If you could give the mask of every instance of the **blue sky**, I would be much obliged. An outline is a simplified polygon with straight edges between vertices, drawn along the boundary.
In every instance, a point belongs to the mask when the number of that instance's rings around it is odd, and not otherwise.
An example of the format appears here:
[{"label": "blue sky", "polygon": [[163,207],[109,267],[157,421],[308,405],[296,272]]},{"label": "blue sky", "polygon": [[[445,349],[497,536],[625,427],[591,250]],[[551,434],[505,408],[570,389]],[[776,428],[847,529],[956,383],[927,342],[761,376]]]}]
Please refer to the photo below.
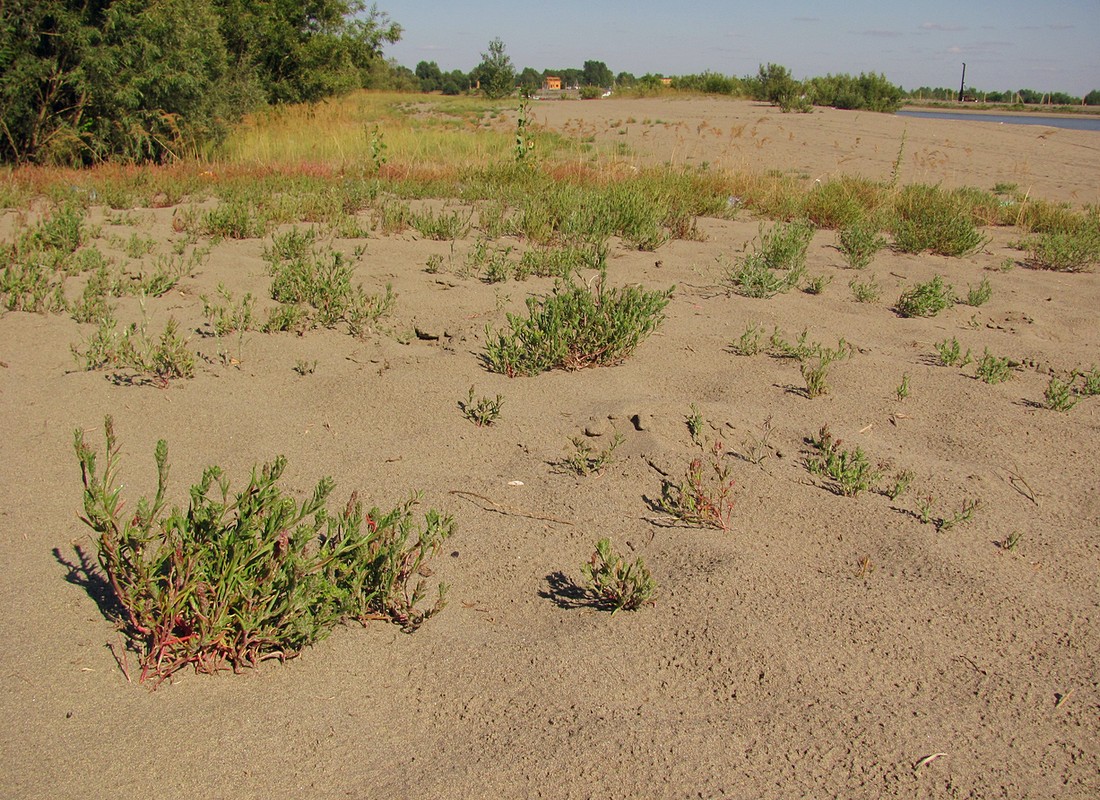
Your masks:
[{"label": "blue sky", "polygon": [[760,63],[771,61],[789,67],[797,78],[834,73],[880,72],[908,90],[924,85],[958,87],[963,61],[967,63],[967,84],[984,90],[1031,89],[1081,95],[1100,87],[1100,0],[959,0],[903,3],[899,0],[826,0],[816,3],[764,0],[756,3],[686,2],[553,0],[538,4],[482,0],[463,2],[431,0],[381,0],[380,7],[405,29],[401,43],[386,47],[386,55],[411,68],[421,60],[437,62],[444,71],[473,69],[492,38],[499,36],[517,68],[581,67],[586,59],[604,61],[613,72],[684,74],[708,70],[738,76],[755,73]]}]

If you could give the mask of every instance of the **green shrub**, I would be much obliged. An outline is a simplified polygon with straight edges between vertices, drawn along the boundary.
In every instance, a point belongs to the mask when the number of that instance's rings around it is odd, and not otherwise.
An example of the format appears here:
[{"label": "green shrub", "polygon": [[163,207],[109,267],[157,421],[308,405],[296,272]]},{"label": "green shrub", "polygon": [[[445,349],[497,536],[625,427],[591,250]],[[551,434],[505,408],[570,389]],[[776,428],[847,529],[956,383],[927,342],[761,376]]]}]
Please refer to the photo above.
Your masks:
[{"label": "green shrub", "polygon": [[901,295],[896,305],[896,310],[899,315],[905,317],[931,317],[954,305],[956,301],[956,296],[953,287],[944,283],[941,276],[935,275],[932,280],[926,283],[919,283],[914,287]]},{"label": "green shrub", "polygon": [[758,251],[766,267],[773,270],[800,270],[805,266],[807,250],[815,230],[814,226],[805,219],[789,223],[778,223],[765,233],[761,231]]},{"label": "green shrub", "polygon": [[979,379],[988,384],[994,384],[1008,381],[1013,375],[1013,365],[1007,357],[996,357],[986,348],[981,359],[977,363],[977,375]]},{"label": "green shrub", "polygon": [[650,292],[636,286],[608,289],[605,284],[605,275],[601,275],[593,288],[577,285],[570,280],[558,284],[551,295],[527,300],[528,317],[524,319],[512,314],[508,315],[509,332],[495,332],[487,326],[485,363],[493,371],[513,377],[519,375],[530,376],[557,368],[571,370],[615,364],[629,356],[641,341],[658,328],[664,318],[663,311],[671,297],[673,289]]},{"label": "green shrub", "polygon": [[881,288],[877,282],[874,273],[868,279],[863,281],[853,278],[848,284],[854,300],[860,303],[877,303],[881,295]]},{"label": "green shrub", "polygon": [[833,481],[833,489],[836,493],[846,496],[857,496],[860,492],[870,489],[881,477],[881,471],[872,467],[862,449],[858,447],[851,451],[841,450],[842,441],[833,438],[827,426],[822,426],[817,439],[809,438],[809,442],[816,452],[807,461],[807,468],[812,474],[824,476]]},{"label": "green shrub", "polygon": [[218,467],[209,467],[191,489],[189,508],[166,510],[168,466],[166,444],[162,439],[156,446],[157,490],[154,500],[140,499],[133,511],[124,511],[118,476],[118,447],[110,416],[105,421],[106,447],[102,474],[97,473],[97,456],[78,429],[73,440],[83,479],[83,521],[96,533],[99,561],[120,610],[118,622],[139,657],[141,681],[151,680],[154,687],[187,665],[208,673],[228,668],[238,671],[272,657],[285,661],[326,636],[342,619],[389,619],[411,630],[442,608],[446,586],[441,585],[435,603],[424,608],[425,582],[409,585],[423,564],[454,531],[452,518],[428,510],[422,528],[413,521],[413,499],[385,514],[374,508],[365,515],[354,494],[342,512],[331,513],[325,504],[335,485],[330,478],[321,479],[311,497],[300,504],[277,486],[287,462],[281,457],[253,472],[246,489],[232,496],[229,481]]},{"label": "green shrub", "polygon": [[722,441],[716,441],[710,449],[707,461],[698,456],[691,461],[682,481],[663,480],[662,485],[662,494],[657,506],[664,512],[686,523],[728,531],[734,505],[732,494],[734,481],[730,476],[730,468],[725,459],[726,454]]},{"label": "green shrub", "polygon": [[596,548],[589,561],[582,566],[582,573],[585,579],[587,589],[597,604],[611,609],[613,614],[620,610],[635,610],[654,601],[657,587],[649,571],[640,557],[631,564],[626,562],[622,556],[614,551],[608,537],[597,541]]},{"label": "green shrub", "polygon": [[1100,261],[1100,231],[1080,225],[1078,231],[1042,233],[1026,240],[1025,245],[1028,255],[1028,264],[1034,268],[1065,272],[1076,272],[1089,271],[1096,262]]},{"label": "green shrub", "polygon": [[989,240],[975,227],[969,204],[959,197],[935,187],[919,185],[906,186],[900,193],[895,204],[896,219],[893,228],[895,245],[900,252],[917,253],[927,250],[940,255],[959,257],[972,253],[982,247]]},{"label": "green shrub", "polygon": [[837,235],[838,248],[844,256],[848,266],[854,269],[864,269],[871,263],[878,251],[884,248],[887,243],[885,237],[881,235],[876,225],[869,221],[861,220],[852,223],[841,228]]},{"label": "green shrub", "polygon": [[765,299],[773,297],[779,293],[785,293],[798,285],[805,272],[805,267],[789,270],[782,277],[767,265],[765,256],[760,252],[746,254],[734,265],[726,264],[720,259],[724,266],[724,274],[723,281],[731,292],[750,298]]}]

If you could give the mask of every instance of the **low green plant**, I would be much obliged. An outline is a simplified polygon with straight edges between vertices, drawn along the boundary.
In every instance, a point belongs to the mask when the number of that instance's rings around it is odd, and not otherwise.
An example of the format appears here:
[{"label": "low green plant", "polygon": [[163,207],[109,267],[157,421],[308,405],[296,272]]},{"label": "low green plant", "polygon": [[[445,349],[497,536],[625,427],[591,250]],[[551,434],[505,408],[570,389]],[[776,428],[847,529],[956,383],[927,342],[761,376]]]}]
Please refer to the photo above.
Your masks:
[{"label": "low green plant", "polygon": [[1022,537],[1019,531],[1013,530],[1001,541],[996,544],[1003,550],[1011,552],[1017,550]]},{"label": "low green plant", "polygon": [[114,294],[116,284],[106,263],[102,263],[94,272],[89,275],[79,300],[71,306],[70,313],[74,320],[81,323],[97,322],[113,314],[113,310],[108,300]]},{"label": "low green plant", "polygon": [[124,250],[127,256],[132,259],[139,259],[155,250],[156,240],[150,237],[144,237],[135,232],[133,232],[125,244]]},{"label": "low green plant", "polygon": [[978,361],[976,366],[978,378],[988,384],[996,384],[1009,380],[1013,374],[1013,367],[1011,361],[1006,357],[996,357],[986,348],[982,356]]},{"label": "low green plant", "polygon": [[894,502],[909,489],[915,477],[914,473],[910,470],[901,470],[894,476],[893,483],[886,492],[887,496]]},{"label": "low green plant", "polygon": [[413,215],[410,221],[412,226],[425,238],[442,241],[453,241],[464,238],[470,232],[473,210],[463,213],[458,210],[454,210],[449,213],[441,211],[437,214],[427,211],[423,213]]},{"label": "low green plant", "polygon": [[258,238],[264,236],[269,223],[268,217],[258,208],[254,208],[243,200],[238,199],[221,203],[217,207],[206,212],[197,226],[198,233],[219,238],[238,239]]},{"label": "low green plant", "polygon": [[870,265],[877,253],[887,246],[887,240],[879,231],[878,226],[867,220],[860,220],[849,225],[842,227],[837,234],[837,247],[843,255],[848,266],[853,269],[863,269]]},{"label": "low green plant", "polygon": [[881,471],[872,466],[862,449],[857,447],[853,450],[845,450],[841,448],[842,440],[833,438],[827,425],[821,428],[816,439],[811,437],[807,440],[815,452],[807,459],[806,465],[811,474],[822,476],[833,480],[832,488],[835,492],[844,496],[855,497],[861,492],[872,488],[881,477]]},{"label": "low green plant", "polygon": [[1049,409],[1063,412],[1067,412],[1075,406],[1079,399],[1074,390],[1074,385],[1079,373],[1073,372],[1064,380],[1055,375],[1051,375],[1044,396],[1044,404]]},{"label": "low green plant", "polygon": [[968,286],[968,293],[965,301],[967,305],[975,307],[983,305],[990,299],[992,291],[991,285],[988,278],[983,277],[978,287]]},{"label": "low green plant", "polygon": [[899,298],[896,305],[896,312],[903,317],[932,317],[955,304],[956,298],[953,286],[945,284],[941,276],[935,275],[932,280],[926,283],[919,283],[911,289],[903,293]]},{"label": "low green plant", "polygon": [[814,226],[807,220],[798,220],[790,223],[778,223],[765,233],[761,227],[758,251],[766,267],[772,270],[799,270],[805,267],[807,251],[815,230]]},{"label": "low green plant", "polygon": [[703,431],[704,421],[702,415],[694,403],[690,405],[690,412],[686,418],[686,425],[693,443],[701,446],[701,436]]},{"label": "low green plant", "polygon": [[866,280],[861,280],[853,278],[848,284],[855,301],[861,303],[876,303],[880,299],[881,293],[881,288],[877,282],[873,274]]},{"label": "low green plant", "polygon": [[749,298],[768,299],[779,293],[785,293],[798,286],[805,272],[805,266],[793,268],[782,277],[772,268],[768,266],[766,258],[760,252],[746,254],[732,266],[719,259],[724,267],[724,281],[729,291]]},{"label": "low green plant", "polygon": [[657,505],[662,511],[686,523],[728,531],[734,504],[732,496],[734,482],[730,475],[730,468],[725,459],[724,444],[717,440],[708,451],[706,461],[701,457],[693,458],[680,482],[665,480],[662,484],[662,496]]},{"label": "low green plant", "polygon": [[618,553],[614,551],[609,538],[603,538],[597,542],[596,547],[589,561],[581,566],[586,588],[598,605],[610,608],[613,614],[620,610],[635,610],[654,601],[657,586],[643,560],[639,557],[633,563],[629,563]]},{"label": "low green plant", "polygon": [[762,340],[762,330],[757,323],[750,323],[740,337],[729,345],[729,349],[736,355],[745,356],[750,356],[757,355],[763,349]]},{"label": "low green plant", "polygon": [[975,513],[981,505],[980,500],[976,499],[968,499],[963,502],[962,507],[950,517],[941,518],[935,521],[935,527],[938,532],[947,531],[955,527],[971,521]]},{"label": "low green plant", "polygon": [[1033,268],[1065,272],[1078,272],[1089,271],[1100,259],[1100,229],[1083,224],[1070,231],[1057,231],[1040,233],[1031,237],[1024,242],[1023,247],[1027,252],[1027,264]]},{"label": "low green plant", "polygon": [[495,398],[483,397],[475,399],[474,387],[470,385],[467,401],[458,400],[458,406],[464,417],[480,427],[492,425],[499,417],[504,397],[498,393]]},{"label": "low green plant", "polygon": [[768,415],[762,422],[759,435],[750,432],[742,443],[745,450],[744,457],[754,465],[760,466],[767,457],[771,454],[772,450],[769,440],[773,431],[772,416]]},{"label": "low green plant", "polygon": [[900,402],[908,398],[910,394],[910,376],[907,374],[903,374],[901,382],[895,391],[895,395]]},{"label": "low green plant", "polygon": [[605,274],[601,273],[594,286],[578,285],[571,280],[560,282],[549,296],[527,298],[528,317],[508,314],[509,332],[494,331],[487,326],[485,362],[490,370],[513,377],[520,375],[529,376],[557,368],[571,370],[616,364],[628,357],[645,338],[658,328],[664,318],[663,310],[671,299],[673,289],[662,291],[647,291],[637,286],[608,289]]},{"label": "low green plant", "polygon": [[1090,370],[1082,373],[1082,385],[1079,392],[1083,396],[1093,396],[1100,395],[1100,368],[1093,366]]},{"label": "low green plant", "polygon": [[180,335],[176,321],[170,318],[161,334],[153,339],[148,334],[144,316],[140,325],[134,324],[120,330],[112,314],[101,319],[96,331],[84,344],[83,348],[74,345],[71,352],[85,370],[108,369],[115,370],[115,379],[124,382],[147,381],[164,384],[172,379],[193,377],[195,368],[195,356],[187,347],[186,342]]},{"label": "low green plant", "polygon": [[827,378],[830,367],[835,362],[850,358],[853,352],[851,347],[842,338],[835,349],[826,348],[815,342],[811,354],[801,359],[800,367],[802,376],[806,384],[805,392],[807,397],[811,399],[824,395],[828,392]]},{"label": "low green plant", "polygon": [[937,356],[942,365],[952,367],[964,367],[972,361],[971,351],[968,348],[965,354],[962,353],[960,344],[956,338],[952,336],[951,340],[943,340],[935,345]]},{"label": "low green plant", "polygon": [[454,520],[429,509],[421,526],[414,521],[415,498],[385,514],[375,507],[365,514],[354,493],[342,511],[330,513],[325,504],[335,485],[329,477],[321,479],[311,497],[300,503],[277,486],[287,462],[282,456],[254,471],[246,489],[234,495],[220,467],[209,467],[191,489],[189,508],[167,510],[168,452],[164,439],[156,445],[157,492],[153,500],[142,498],[127,512],[118,482],[119,450],[110,416],[104,424],[106,443],[102,474],[97,469],[97,455],[77,429],[73,441],[83,480],[83,521],[95,532],[99,563],[119,611],[117,621],[141,665],[139,680],[156,686],[189,664],[204,674],[230,668],[237,671],[268,659],[286,660],[325,637],[342,620],[388,619],[411,631],[443,607],[446,586],[440,585],[434,604],[425,605],[425,581],[413,579],[454,529]]},{"label": "low green plant", "polygon": [[904,187],[895,198],[895,219],[893,224],[894,246],[902,252],[915,253],[927,250],[940,255],[959,257],[967,255],[984,246],[989,240],[975,226],[973,214],[966,199],[962,194],[944,191],[938,187],[915,184]]},{"label": "low green plant", "polygon": [[564,458],[560,464],[563,468],[579,476],[585,476],[602,473],[604,469],[614,461],[614,452],[624,440],[621,434],[616,433],[612,438],[607,447],[599,450],[594,447],[583,437],[575,437],[570,440],[574,451]]},{"label": "low green plant", "polygon": [[303,377],[314,374],[316,370],[318,362],[317,360],[297,359],[293,368],[296,373]]},{"label": "low green plant", "polygon": [[808,280],[803,288],[804,293],[814,295],[821,295],[832,281],[832,276],[817,276]]},{"label": "low green plant", "polygon": [[220,283],[217,288],[217,294],[225,303],[220,303],[213,301],[205,295],[199,295],[203,305],[203,313],[207,318],[215,336],[223,336],[230,333],[247,331],[255,328],[254,307],[254,297],[248,292],[239,302],[235,301],[233,293]]}]

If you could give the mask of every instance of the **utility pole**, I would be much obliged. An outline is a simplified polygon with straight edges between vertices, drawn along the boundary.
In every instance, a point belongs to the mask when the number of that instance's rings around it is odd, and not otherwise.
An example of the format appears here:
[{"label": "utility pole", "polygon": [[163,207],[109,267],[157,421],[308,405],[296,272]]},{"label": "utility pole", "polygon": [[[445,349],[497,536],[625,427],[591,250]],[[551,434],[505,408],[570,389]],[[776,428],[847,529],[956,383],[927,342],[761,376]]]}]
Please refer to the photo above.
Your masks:
[{"label": "utility pole", "polygon": [[965,76],[966,64],[964,61],[962,64],[962,76],[958,98],[958,102],[962,103],[964,98],[965,82]]}]

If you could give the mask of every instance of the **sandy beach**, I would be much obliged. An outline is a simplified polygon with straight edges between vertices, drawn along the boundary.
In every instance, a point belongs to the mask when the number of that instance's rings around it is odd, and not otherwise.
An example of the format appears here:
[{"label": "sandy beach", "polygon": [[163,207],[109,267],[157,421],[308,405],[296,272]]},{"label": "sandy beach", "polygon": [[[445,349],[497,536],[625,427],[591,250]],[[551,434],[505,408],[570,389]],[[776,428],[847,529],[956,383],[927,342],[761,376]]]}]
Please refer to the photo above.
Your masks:
[{"label": "sandy beach", "polygon": [[[78,367],[70,350],[94,330],[65,316],[8,312],[0,316],[0,558],[1,795],[8,798],[826,798],[1097,798],[1100,790],[1100,397],[1085,397],[1066,414],[1042,407],[1050,375],[1100,366],[1100,274],[1043,272],[1022,266],[1016,228],[987,228],[988,244],[964,259],[881,251],[865,272],[846,269],[833,231],[817,230],[808,250],[808,275],[832,281],[816,296],[797,290],[762,301],[724,291],[719,266],[759,236],[762,221],[744,210],[731,219],[698,219],[701,236],[642,252],[611,240],[608,283],[675,290],[662,327],[619,366],[510,379],[483,366],[486,331],[553,286],[551,278],[489,284],[455,270],[425,271],[430,257],[453,258],[450,243],[425,240],[415,232],[329,242],[346,255],[365,247],[354,274],[370,293],[393,284],[394,311],[364,340],[333,330],[213,338],[201,302],[220,285],[271,307],[264,238],[217,241],[200,269],[145,307],[153,330],[174,317],[199,359],[195,377],[163,386],[118,384]],[[365,503],[391,508],[419,489],[424,505],[453,513],[459,530],[431,564],[432,578],[450,584],[449,606],[411,636],[386,623],[344,626],[294,660],[210,676],[184,670],[155,692],[128,681],[116,660],[120,639],[93,586],[80,585],[79,554],[96,559],[81,512],[80,473],[71,442],[78,428],[101,450],[104,415],[112,414],[122,448],[122,484],[131,503],[155,489],[154,443],[168,440],[174,504],[208,465],[219,464],[240,488],[255,464],[287,456],[286,488],[301,497],[331,474],[338,506],[356,489]],[[780,172],[811,182],[846,175],[948,187],[1014,184],[1029,197],[1081,206],[1100,203],[1100,134],[1030,126],[982,126],[826,109],[797,115],[742,100],[611,99],[531,103],[533,122],[565,135],[628,148],[635,163]],[[698,450],[685,423],[694,405],[708,441],[722,440],[736,488],[729,532],[684,525],[654,507],[664,479],[681,475]],[[613,615],[562,596],[602,536],[649,566],[660,590],[654,605]],[[911,471],[912,487],[895,499],[874,490],[843,497],[805,466],[822,425],[888,472]],[[750,324],[832,345],[845,338],[854,354],[831,369],[828,394],[808,400],[795,361],[730,352]],[[179,208],[137,208],[126,218],[97,205],[88,212],[104,252],[125,262],[121,244],[136,231],[168,253]],[[900,318],[891,308],[903,291],[938,274],[962,295],[988,277],[992,297],[980,308],[959,304],[931,318]],[[965,368],[937,364],[935,344],[954,337],[977,357],[987,350],[1014,363],[1010,381],[989,385]],[[580,477],[560,467],[577,436],[602,449],[618,434],[623,440],[603,473]],[[457,408],[472,386],[479,396],[504,396],[499,421],[477,428]],[[946,519],[977,499],[974,518],[947,530],[921,521],[921,502]],[[855,303],[847,284],[875,274],[880,302]],[[137,298],[118,301],[123,323],[141,318]],[[17,229],[17,210],[0,220],[4,241]],[[475,245],[474,234],[455,245],[460,256]]]}]

